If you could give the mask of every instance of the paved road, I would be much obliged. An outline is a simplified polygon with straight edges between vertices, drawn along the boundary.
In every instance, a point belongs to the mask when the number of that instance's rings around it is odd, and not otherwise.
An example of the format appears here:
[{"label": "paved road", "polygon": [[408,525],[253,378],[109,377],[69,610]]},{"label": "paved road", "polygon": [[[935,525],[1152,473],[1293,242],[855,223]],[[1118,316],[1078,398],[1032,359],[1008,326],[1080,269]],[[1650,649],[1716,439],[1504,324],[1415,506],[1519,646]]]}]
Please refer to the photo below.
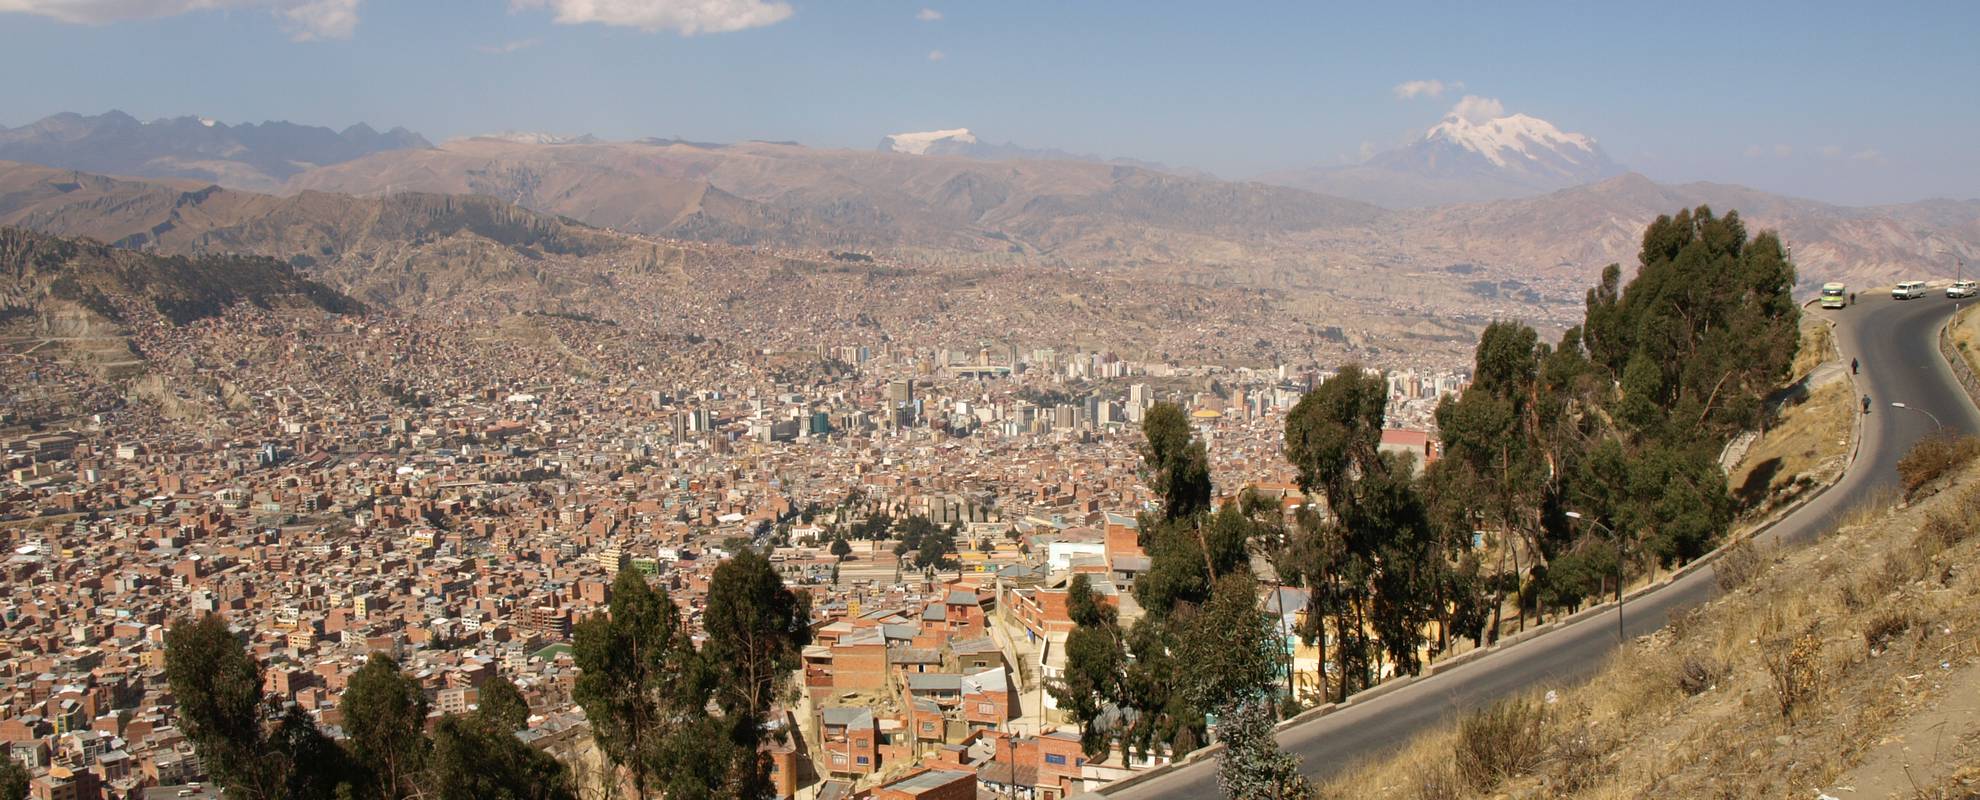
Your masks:
[{"label": "paved road", "polygon": [[[1954,303],[1936,292],[1932,297],[1901,302],[1874,295],[1845,310],[1828,312],[1837,323],[1837,342],[1844,359],[1857,358],[1862,365],[1861,383],[1873,401],[1856,462],[1836,485],[1759,536],[1762,544],[1804,544],[1829,531],[1843,514],[1896,484],[1895,464],[1912,443],[1938,429],[1928,412],[1949,428],[1980,433],[1980,413],[1969,403],[1937,350],[1937,330],[1955,310]],[[1454,714],[1521,691],[1570,685],[1594,675],[1618,644],[1615,615],[1604,612],[1543,635],[1281,732],[1280,743],[1303,759],[1306,774],[1327,779],[1358,762],[1386,754],[1417,734],[1449,719]],[[1702,604],[1718,592],[1709,566],[1626,604],[1624,625],[1631,638],[1657,631],[1674,613]],[[1162,777],[1108,795],[1121,798],[1216,797],[1216,759],[1205,759]],[[1904,402],[1909,409],[1891,408],[1890,402]]]}]

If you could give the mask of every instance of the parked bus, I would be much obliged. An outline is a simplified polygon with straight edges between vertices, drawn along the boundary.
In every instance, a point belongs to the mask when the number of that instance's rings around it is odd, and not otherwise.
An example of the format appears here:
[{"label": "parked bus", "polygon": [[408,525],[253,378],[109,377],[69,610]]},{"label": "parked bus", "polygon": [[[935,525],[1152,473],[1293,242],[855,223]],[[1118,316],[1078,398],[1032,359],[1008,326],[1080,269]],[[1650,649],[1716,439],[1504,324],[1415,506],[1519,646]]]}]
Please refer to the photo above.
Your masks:
[{"label": "parked bus", "polygon": [[1848,296],[1845,284],[1840,282],[1829,282],[1822,285],[1820,303],[1821,307],[1825,309],[1840,309],[1846,307],[1848,302]]}]

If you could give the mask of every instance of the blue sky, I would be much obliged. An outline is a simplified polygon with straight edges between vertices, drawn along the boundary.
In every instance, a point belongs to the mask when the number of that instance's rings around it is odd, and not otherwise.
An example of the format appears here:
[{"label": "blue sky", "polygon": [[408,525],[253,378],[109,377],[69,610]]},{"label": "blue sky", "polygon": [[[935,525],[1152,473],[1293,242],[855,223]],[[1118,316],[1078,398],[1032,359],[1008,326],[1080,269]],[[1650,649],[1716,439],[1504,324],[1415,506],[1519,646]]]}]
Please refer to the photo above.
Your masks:
[{"label": "blue sky", "polygon": [[[357,121],[410,127],[434,139],[502,130],[593,133],[605,138],[790,139],[817,146],[870,148],[886,133],[968,126],[987,140],[1154,160],[1245,178],[1271,168],[1349,162],[1366,150],[1392,147],[1432,124],[1464,95],[1478,95],[1597,138],[1613,158],[1660,181],[1715,180],[1849,204],[1980,196],[1980,4],[1683,4],[1373,4],[836,0],[0,0],[0,124],[19,125],[59,111],[125,110],[143,119],[193,113],[233,122],[279,119],[338,127]],[[1443,92],[1399,98],[1398,85],[1436,80]]]}]

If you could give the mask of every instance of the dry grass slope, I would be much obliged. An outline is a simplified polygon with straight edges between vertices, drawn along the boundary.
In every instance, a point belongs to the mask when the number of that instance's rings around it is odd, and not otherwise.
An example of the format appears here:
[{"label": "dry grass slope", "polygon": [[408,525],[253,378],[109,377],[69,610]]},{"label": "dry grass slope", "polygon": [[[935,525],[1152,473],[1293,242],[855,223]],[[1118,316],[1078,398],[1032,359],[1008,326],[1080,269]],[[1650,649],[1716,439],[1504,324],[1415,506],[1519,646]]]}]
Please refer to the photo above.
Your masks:
[{"label": "dry grass slope", "polygon": [[[1803,334],[1791,372],[1793,385],[1813,384],[1806,394],[1789,396],[1779,419],[1728,472],[1728,482],[1743,511],[1749,514],[1765,514],[1838,477],[1845,466],[1854,419],[1854,391],[1835,351],[1830,325],[1812,317],[1804,319]],[[1817,369],[1828,365],[1831,371],[1817,376]]]},{"label": "dry grass slope", "polygon": [[1956,315],[1950,326],[1949,332],[1955,346],[1965,358],[1968,364],[1976,373],[1980,373],[1980,313],[1976,313],[1976,309],[1980,309],[1979,304]]},{"label": "dry grass slope", "polygon": [[1674,797],[1699,798],[1847,797],[1966,798],[1980,788],[1980,756],[1980,535],[1980,470],[1961,464],[1950,481],[1932,486],[1902,510],[1889,501],[1847,515],[1836,533],[1819,544],[1791,553],[1752,553],[1726,561],[1725,596],[1634,644],[1587,685],[1538,693],[1474,714],[1326,787],[1330,797],[1363,798],[1573,797],[1577,798]]}]

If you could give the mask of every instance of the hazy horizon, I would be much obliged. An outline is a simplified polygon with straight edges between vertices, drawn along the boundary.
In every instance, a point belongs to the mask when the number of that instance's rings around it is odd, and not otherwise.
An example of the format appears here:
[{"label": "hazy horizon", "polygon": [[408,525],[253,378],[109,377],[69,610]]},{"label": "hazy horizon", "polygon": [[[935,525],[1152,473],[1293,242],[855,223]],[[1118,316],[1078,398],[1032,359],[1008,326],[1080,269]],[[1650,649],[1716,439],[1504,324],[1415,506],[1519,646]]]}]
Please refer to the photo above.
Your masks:
[{"label": "hazy horizon", "polygon": [[1245,180],[1275,169],[1350,164],[1416,137],[1461,104],[1535,116],[1596,139],[1617,163],[1659,181],[1729,183],[1851,206],[1980,196],[1980,157],[1960,139],[1980,121],[1973,87],[1956,76],[1976,73],[1980,57],[1962,42],[1980,13],[1966,6],[1862,15],[1845,6],[1797,7],[1792,15],[1754,8],[1608,9],[1275,9],[1268,15],[1164,3],[1132,7],[932,3],[845,5],[728,0],[688,3],[665,0],[447,0],[416,4],[355,0],[0,0],[0,66],[36,79],[17,86],[0,122],[13,128],[59,112],[123,111],[143,120],[196,114],[234,124],[275,120],[340,128],[362,121],[382,131],[400,125],[435,140],[510,130],[714,141],[791,140],[815,147],[870,149],[887,133],[968,127],[985,141],[1153,161]]}]

